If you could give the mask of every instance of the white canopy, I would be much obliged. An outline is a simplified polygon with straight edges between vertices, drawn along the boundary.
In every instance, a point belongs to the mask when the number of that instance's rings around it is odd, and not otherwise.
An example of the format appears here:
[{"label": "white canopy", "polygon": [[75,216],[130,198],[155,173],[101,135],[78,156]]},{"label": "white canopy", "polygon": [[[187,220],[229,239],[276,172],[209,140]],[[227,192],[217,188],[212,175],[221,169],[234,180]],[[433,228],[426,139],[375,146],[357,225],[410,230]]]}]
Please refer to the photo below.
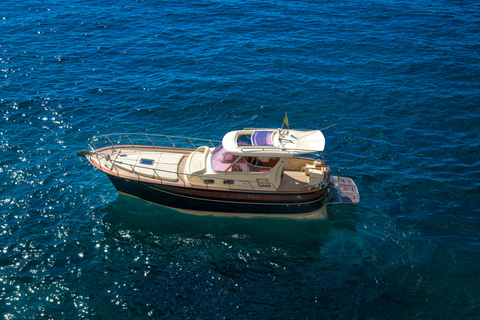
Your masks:
[{"label": "white canopy", "polygon": [[235,155],[244,156],[283,157],[318,152],[324,150],[325,142],[325,138],[320,130],[305,130],[261,129],[243,129],[245,130],[233,131],[226,134],[222,141],[223,147],[229,152]]}]

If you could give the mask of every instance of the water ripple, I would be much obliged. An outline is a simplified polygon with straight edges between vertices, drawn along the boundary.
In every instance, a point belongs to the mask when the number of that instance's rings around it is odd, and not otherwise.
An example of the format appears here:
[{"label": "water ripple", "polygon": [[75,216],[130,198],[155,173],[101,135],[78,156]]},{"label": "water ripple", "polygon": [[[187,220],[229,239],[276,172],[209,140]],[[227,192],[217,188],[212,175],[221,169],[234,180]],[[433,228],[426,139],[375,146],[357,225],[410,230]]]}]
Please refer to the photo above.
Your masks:
[{"label": "water ripple", "polygon": [[[480,262],[478,228],[480,166],[479,155],[480,119],[478,114],[480,61],[478,39],[480,17],[473,2],[416,2],[363,1],[347,4],[308,1],[295,2],[124,2],[88,4],[75,2],[60,5],[33,0],[10,4],[0,14],[3,41],[0,48],[0,279],[3,318],[270,318],[280,314],[285,318],[479,318],[476,266]],[[293,128],[325,128],[326,144],[325,157],[334,172],[353,177],[359,187],[362,201],[358,206],[331,207],[329,218],[319,221],[295,221],[201,217],[187,215],[117,194],[109,180],[75,156],[93,135],[117,132],[144,132],[220,139],[225,132],[243,127],[280,126],[286,111]]]}]

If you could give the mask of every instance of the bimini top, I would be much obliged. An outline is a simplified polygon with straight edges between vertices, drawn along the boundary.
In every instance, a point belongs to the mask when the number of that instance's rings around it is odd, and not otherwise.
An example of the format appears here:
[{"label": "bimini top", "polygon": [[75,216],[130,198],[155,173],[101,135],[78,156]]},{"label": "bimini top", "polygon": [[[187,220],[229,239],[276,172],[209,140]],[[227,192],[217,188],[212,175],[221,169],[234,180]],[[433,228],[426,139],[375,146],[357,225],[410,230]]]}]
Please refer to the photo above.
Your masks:
[{"label": "bimini top", "polygon": [[245,130],[234,131],[227,133],[222,140],[223,147],[229,152],[235,155],[248,156],[281,157],[319,152],[324,150],[325,142],[325,138],[320,130],[261,129],[243,129]]}]

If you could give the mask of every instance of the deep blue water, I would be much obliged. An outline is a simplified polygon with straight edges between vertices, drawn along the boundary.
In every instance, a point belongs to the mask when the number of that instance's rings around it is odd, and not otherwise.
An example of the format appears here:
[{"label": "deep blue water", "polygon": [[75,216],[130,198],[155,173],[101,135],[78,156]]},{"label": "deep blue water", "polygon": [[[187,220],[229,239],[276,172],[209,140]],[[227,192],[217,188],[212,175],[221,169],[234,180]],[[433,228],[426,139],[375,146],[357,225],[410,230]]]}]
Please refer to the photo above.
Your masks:
[{"label": "deep blue water", "polygon": [[[377,1],[365,0],[346,2],[301,0],[233,1],[77,1],[3,0],[0,6],[0,311],[4,319],[124,319],[128,318],[223,319],[480,319],[480,44],[480,4],[476,1]],[[227,131],[247,127],[279,127],[286,111],[292,128],[321,128],[338,124],[324,131],[327,146],[324,155],[333,171],[353,178],[360,190],[361,204],[331,209],[328,218],[314,221],[201,217],[189,215],[118,194],[106,177],[74,154],[86,148],[90,136],[118,132],[143,132],[220,139]]]}]

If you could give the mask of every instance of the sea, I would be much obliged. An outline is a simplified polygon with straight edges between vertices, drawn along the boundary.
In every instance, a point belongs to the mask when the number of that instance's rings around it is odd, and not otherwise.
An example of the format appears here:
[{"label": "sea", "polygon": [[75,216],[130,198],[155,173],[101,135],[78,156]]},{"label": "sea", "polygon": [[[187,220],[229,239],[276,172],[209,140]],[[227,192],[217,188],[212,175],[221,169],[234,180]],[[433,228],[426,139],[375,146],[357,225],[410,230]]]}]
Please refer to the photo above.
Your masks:
[{"label": "sea", "polygon": [[[81,0],[1,0],[0,9],[0,314],[3,320],[20,319],[480,319],[480,2],[471,0],[367,0],[345,1],[317,0]],[[315,219],[197,216],[118,194],[108,178],[75,153],[87,149],[92,137],[112,133],[162,134],[220,140],[226,132],[247,127],[280,128],[287,112],[291,129],[321,129],[327,141],[323,155],[333,173],[353,178],[360,192],[360,204],[329,206],[327,217]]]}]

